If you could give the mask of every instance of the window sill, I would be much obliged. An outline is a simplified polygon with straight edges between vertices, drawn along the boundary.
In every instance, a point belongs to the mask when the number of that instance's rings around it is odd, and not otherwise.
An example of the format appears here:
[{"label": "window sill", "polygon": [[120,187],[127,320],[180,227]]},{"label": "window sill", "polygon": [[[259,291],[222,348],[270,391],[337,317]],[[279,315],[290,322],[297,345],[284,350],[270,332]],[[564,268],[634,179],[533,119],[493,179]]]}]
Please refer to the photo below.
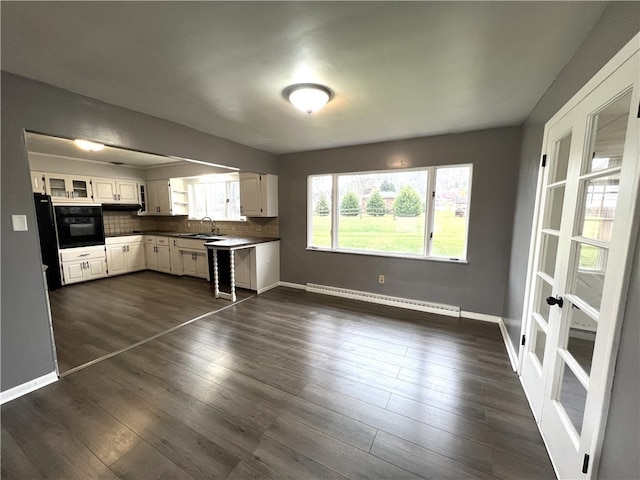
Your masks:
[{"label": "window sill", "polygon": [[[214,218],[212,219],[215,223],[219,222],[232,223],[245,223],[248,221],[246,217],[243,219],[222,219],[218,218],[218,219]],[[200,222],[202,218],[194,218],[190,217],[189,216],[188,221]]]},{"label": "window sill", "polygon": [[444,258],[438,257],[431,257],[415,255],[394,253],[361,251],[355,250],[333,249],[314,247],[306,247],[306,250],[310,251],[330,253],[347,254],[370,256],[389,258],[394,258],[410,260],[428,261],[457,264],[468,264],[469,262],[465,259]]}]

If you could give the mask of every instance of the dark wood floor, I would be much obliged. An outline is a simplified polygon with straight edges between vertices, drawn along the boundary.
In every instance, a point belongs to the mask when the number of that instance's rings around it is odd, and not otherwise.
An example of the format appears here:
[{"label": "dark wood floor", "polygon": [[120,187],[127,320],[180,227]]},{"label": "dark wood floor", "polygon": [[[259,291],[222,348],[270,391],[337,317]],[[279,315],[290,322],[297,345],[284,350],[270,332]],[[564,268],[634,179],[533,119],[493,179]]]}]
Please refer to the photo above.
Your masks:
[{"label": "dark wood floor", "polygon": [[497,325],[406,311],[283,288],[278,288],[188,325],[169,334],[61,379],[56,383],[2,406],[2,478],[264,478],[354,478],[542,479],[555,477],[516,375],[511,370]]},{"label": "dark wood floor", "polygon": [[[50,293],[50,301],[59,369],[61,373],[136,343],[196,317],[229,305],[230,301],[214,298],[212,285],[205,280],[191,277],[181,277],[150,271],[134,273],[66,286]],[[251,296],[250,291],[238,290],[238,300]]]}]

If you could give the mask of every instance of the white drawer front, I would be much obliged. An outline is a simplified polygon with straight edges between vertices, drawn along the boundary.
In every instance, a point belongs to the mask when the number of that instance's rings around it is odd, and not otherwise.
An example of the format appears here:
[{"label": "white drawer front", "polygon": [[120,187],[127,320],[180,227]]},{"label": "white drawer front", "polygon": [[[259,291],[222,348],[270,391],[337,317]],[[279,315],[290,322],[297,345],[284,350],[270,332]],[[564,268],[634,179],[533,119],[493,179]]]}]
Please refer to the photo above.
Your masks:
[{"label": "white drawer front", "polygon": [[65,262],[92,258],[103,257],[105,256],[105,250],[104,246],[92,246],[90,247],[81,247],[77,248],[65,249],[60,250],[60,257],[61,261]]},{"label": "white drawer front", "polygon": [[105,244],[108,245],[120,244],[137,243],[142,242],[143,236],[141,235],[126,235],[128,236],[108,237],[105,240]]}]

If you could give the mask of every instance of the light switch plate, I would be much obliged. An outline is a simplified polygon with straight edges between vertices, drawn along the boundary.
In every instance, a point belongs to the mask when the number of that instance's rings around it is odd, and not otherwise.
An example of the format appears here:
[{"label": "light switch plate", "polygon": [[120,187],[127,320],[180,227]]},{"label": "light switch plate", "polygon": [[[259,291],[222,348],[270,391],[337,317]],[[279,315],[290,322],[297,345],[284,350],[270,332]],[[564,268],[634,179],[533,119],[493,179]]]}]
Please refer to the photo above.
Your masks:
[{"label": "light switch plate", "polygon": [[26,215],[12,215],[11,217],[12,223],[12,227],[13,231],[26,231],[28,230],[27,225],[27,220]]}]

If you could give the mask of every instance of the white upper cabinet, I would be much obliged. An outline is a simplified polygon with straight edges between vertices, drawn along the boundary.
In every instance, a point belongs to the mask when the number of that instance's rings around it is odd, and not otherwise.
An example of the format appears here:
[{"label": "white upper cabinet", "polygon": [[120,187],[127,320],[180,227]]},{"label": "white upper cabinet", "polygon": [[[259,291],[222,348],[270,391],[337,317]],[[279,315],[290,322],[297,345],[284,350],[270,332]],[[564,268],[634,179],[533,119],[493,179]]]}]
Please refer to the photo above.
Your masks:
[{"label": "white upper cabinet", "polygon": [[46,194],[45,172],[31,171],[31,175],[32,191],[36,193]]},{"label": "white upper cabinet", "polygon": [[171,179],[148,181],[143,187],[145,206],[144,213],[148,215],[188,215],[188,197],[185,182],[181,179],[173,178]]},{"label": "white upper cabinet", "polygon": [[116,190],[116,181],[113,179],[105,178],[93,177],[92,181],[93,183],[94,201],[100,203],[116,203],[117,199]]},{"label": "white upper cabinet", "polygon": [[91,179],[88,177],[72,175],[51,173],[45,175],[46,181],[46,191],[51,196],[53,201],[66,202],[93,202],[93,197],[91,183]]},{"label": "white upper cabinet", "polygon": [[137,184],[137,180],[119,180],[108,178],[92,177],[94,201],[100,203],[139,203]]},{"label": "white upper cabinet", "polygon": [[121,203],[132,203],[136,204],[140,202],[138,195],[138,182],[134,180],[116,180],[116,193],[118,197],[118,201]]},{"label": "white upper cabinet", "polygon": [[156,181],[149,181],[146,183],[147,205],[147,212],[151,215],[171,215],[171,206],[169,184],[169,180],[158,180]]},{"label": "white upper cabinet", "polygon": [[241,215],[249,217],[274,217],[278,216],[278,179],[277,175],[250,173],[240,173],[240,191]]}]

